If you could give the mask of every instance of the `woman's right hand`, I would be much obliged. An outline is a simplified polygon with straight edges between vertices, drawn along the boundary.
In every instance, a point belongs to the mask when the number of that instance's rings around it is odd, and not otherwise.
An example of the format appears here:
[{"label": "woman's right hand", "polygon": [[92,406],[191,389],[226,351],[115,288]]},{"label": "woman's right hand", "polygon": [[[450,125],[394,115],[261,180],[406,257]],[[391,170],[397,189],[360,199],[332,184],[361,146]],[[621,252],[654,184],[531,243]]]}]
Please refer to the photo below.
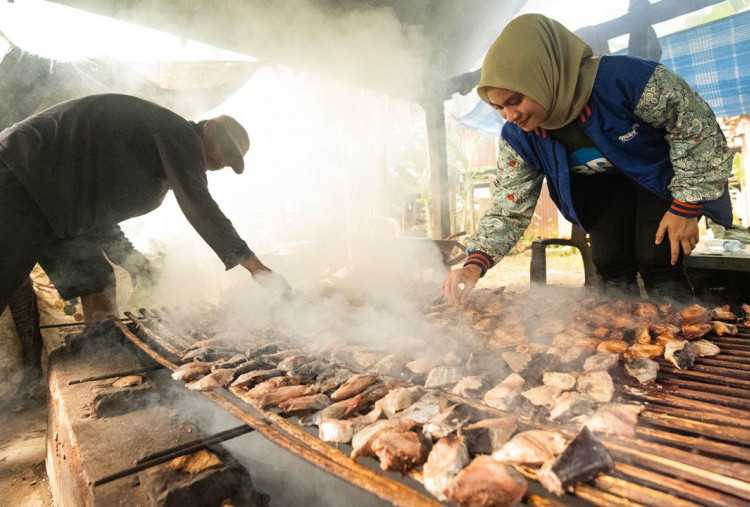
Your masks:
[{"label": "woman's right hand", "polygon": [[450,271],[441,286],[442,293],[453,305],[465,305],[467,301],[469,293],[473,290],[479,279],[482,271],[480,267],[474,264],[470,264],[459,269]]}]

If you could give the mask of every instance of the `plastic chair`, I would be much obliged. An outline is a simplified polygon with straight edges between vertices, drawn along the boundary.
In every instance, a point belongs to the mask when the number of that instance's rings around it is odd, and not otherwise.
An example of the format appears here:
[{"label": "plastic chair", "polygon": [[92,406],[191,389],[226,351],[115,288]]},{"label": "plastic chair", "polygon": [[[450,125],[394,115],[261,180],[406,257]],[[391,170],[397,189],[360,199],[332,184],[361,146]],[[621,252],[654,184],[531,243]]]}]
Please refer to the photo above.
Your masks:
[{"label": "plastic chair", "polygon": [[587,233],[575,225],[572,226],[570,239],[560,238],[545,238],[534,240],[531,247],[532,251],[530,269],[530,280],[532,284],[547,285],[546,247],[550,245],[573,246],[578,248],[583,260],[585,281],[583,286],[594,286],[597,282],[597,276],[592,257]]}]

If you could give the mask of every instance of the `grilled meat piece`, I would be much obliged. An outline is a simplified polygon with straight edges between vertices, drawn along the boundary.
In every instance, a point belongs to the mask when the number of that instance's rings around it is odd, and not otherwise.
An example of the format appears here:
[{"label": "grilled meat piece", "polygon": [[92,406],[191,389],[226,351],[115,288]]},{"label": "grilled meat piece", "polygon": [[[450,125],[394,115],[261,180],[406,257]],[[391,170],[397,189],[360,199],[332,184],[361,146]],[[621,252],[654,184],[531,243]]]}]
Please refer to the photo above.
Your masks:
[{"label": "grilled meat piece", "polygon": [[187,389],[202,391],[210,391],[217,388],[229,385],[234,377],[234,372],[230,369],[221,369],[215,371],[212,373],[205,376],[199,380],[187,384]]},{"label": "grilled meat piece", "polygon": [[425,463],[432,446],[431,441],[423,435],[414,431],[383,431],[377,435],[372,444],[372,452],[379,458],[381,469],[385,471],[398,471],[402,473]]},{"label": "grilled meat piece", "polygon": [[547,353],[534,355],[519,374],[525,379],[525,386],[526,388],[542,385],[543,381],[543,377],[546,372],[559,370],[564,361],[558,355]]},{"label": "grilled meat piece", "polygon": [[706,308],[696,304],[682,309],[679,313],[682,319],[682,326],[697,324],[708,324],[711,320],[712,312]]},{"label": "grilled meat piece", "polygon": [[425,388],[433,388],[444,387],[456,384],[465,374],[464,370],[462,368],[454,366],[438,366],[430,371],[424,385]]},{"label": "grilled meat piece", "polygon": [[496,328],[487,344],[487,347],[492,348],[499,348],[514,347],[518,345],[528,343],[528,339],[524,334],[522,330],[517,328],[510,330],[503,325]]},{"label": "grilled meat piece", "polygon": [[315,360],[304,364],[287,372],[288,375],[293,376],[298,376],[302,379],[302,383],[308,384],[314,382],[318,375],[325,372],[331,368],[330,364],[319,360]]},{"label": "grilled meat piece", "polygon": [[242,387],[251,388],[259,383],[274,377],[278,377],[286,375],[283,371],[276,369],[271,369],[267,370],[258,370],[245,373],[239,376],[232,384],[233,387]]},{"label": "grilled meat piece", "polygon": [[645,324],[640,324],[636,326],[634,331],[633,344],[651,344],[651,333],[650,335],[649,325]]},{"label": "grilled meat piece", "polygon": [[364,428],[366,424],[360,423],[358,424],[351,420],[343,419],[326,419],[321,420],[318,425],[319,437],[323,441],[335,443],[349,443],[355,434]]},{"label": "grilled meat piece", "polygon": [[395,413],[405,409],[421,398],[425,393],[424,389],[418,386],[406,388],[407,387],[393,389],[375,403],[375,406],[381,409],[388,418],[392,417]]},{"label": "grilled meat piece", "polygon": [[291,371],[313,360],[308,356],[299,354],[290,356],[289,356],[279,362],[276,368],[282,371],[287,372]]},{"label": "grilled meat piece", "polygon": [[302,382],[300,377],[286,376],[277,376],[261,382],[251,389],[246,394],[250,399],[257,400],[269,392],[277,388],[287,386],[298,385]]},{"label": "grilled meat piece", "polygon": [[521,395],[532,403],[533,405],[538,406],[551,407],[559,396],[561,392],[559,389],[545,385],[532,388],[522,392]]},{"label": "grilled meat piece", "polygon": [[689,341],[673,341],[666,344],[665,348],[664,357],[675,366],[679,369],[688,369],[692,368],[696,357],[695,350]]},{"label": "grilled meat piece", "polygon": [[446,497],[464,506],[483,507],[509,505],[519,503],[526,492],[528,484],[525,478],[512,467],[498,462],[487,456],[478,456],[451,481],[446,491]]},{"label": "grilled meat piece", "polygon": [[372,445],[379,434],[385,431],[409,431],[417,425],[414,421],[406,419],[386,419],[374,423],[367,426],[355,434],[352,440],[352,449],[351,458],[355,459],[360,456],[372,456]]},{"label": "grilled meat piece", "polygon": [[540,465],[560,453],[565,448],[565,440],[562,434],[554,431],[538,430],[528,430],[515,435],[499,450],[493,453],[491,457],[500,462],[523,465]]},{"label": "grilled meat piece", "polygon": [[440,439],[432,448],[423,469],[423,482],[426,489],[440,501],[446,501],[445,491],[451,481],[470,461],[469,454],[463,437],[453,435],[448,437]]},{"label": "grilled meat piece", "polygon": [[279,408],[285,413],[291,414],[303,412],[309,413],[313,411],[319,411],[331,404],[330,398],[324,394],[313,394],[289,399],[278,404]]},{"label": "grilled meat piece", "polygon": [[719,321],[714,321],[710,324],[712,324],[714,333],[719,336],[732,335],[736,335],[738,332],[738,328],[735,324],[731,324]]},{"label": "grilled meat piece", "polygon": [[362,375],[355,375],[339,386],[339,387],[335,392],[331,394],[331,400],[338,401],[349,398],[360,393],[373,384],[378,381],[378,376],[367,374]]},{"label": "grilled meat piece", "polygon": [[491,454],[501,448],[511,437],[516,431],[518,424],[517,418],[510,414],[504,416],[482,420],[473,424],[468,425],[462,428],[460,433],[464,436],[467,449],[471,455],[484,454]]},{"label": "grilled meat piece", "polygon": [[516,397],[520,394],[525,381],[521,376],[516,373],[512,373],[502,382],[487,392],[484,397],[483,402],[490,406],[502,410],[507,410],[515,400]]},{"label": "grilled meat piece", "polygon": [[630,347],[624,354],[624,358],[628,361],[631,361],[639,359],[652,359],[661,356],[664,351],[664,346],[660,344],[640,344],[636,343]]},{"label": "grilled meat piece", "polygon": [[631,438],[635,436],[635,428],[638,418],[638,414],[644,409],[640,405],[616,403],[604,404],[586,421],[585,425],[594,432],[600,432],[609,435],[626,437]]},{"label": "grilled meat piece", "polygon": [[412,373],[419,374],[425,374],[429,373],[432,369],[438,366],[442,359],[438,356],[423,356],[416,359],[406,363],[406,368],[410,370]]},{"label": "grilled meat piece", "polygon": [[713,356],[718,355],[721,351],[719,347],[705,339],[699,339],[701,340],[696,340],[691,343],[697,357],[702,357]]},{"label": "grilled meat piece", "polygon": [[192,381],[210,372],[211,368],[214,363],[210,362],[194,361],[196,362],[190,362],[182,365],[172,373],[172,378],[175,380],[181,380],[187,382]]},{"label": "grilled meat piece", "polygon": [[333,368],[319,374],[316,378],[316,381],[313,385],[317,392],[325,393],[335,389],[354,376],[355,376],[355,373],[348,369],[344,368]]},{"label": "grilled meat piece", "polygon": [[619,354],[621,357],[627,349],[631,346],[626,341],[622,340],[615,340],[611,339],[602,341],[597,347],[597,351],[601,353],[614,353]]},{"label": "grilled meat piece", "polygon": [[660,316],[658,306],[652,303],[648,302],[635,302],[634,314],[642,319],[642,320],[652,322],[658,320]]},{"label": "grilled meat piece", "polygon": [[577,381],[577,390],[582,393],[599,402],[607,402],[611,401],[615,390],[613,381],[610,375],[605,371],[587,371],[579,375]]},{"label": "grilled meat piece", "polygon": [[[699,324],[683,325],[681,330],[682,338],[689,340],[701,338],[713,330],[714,326],[710,323]],[[722,326],[727,326],[723,323],[716,322]]]},{"label": "grilled meat piece", "polygon": [[305,418],[300,421],[303,426],[319,426],[324,419],[338,420],[348,416],[355,412],[362,398],[361,394],[354,397],[334,403]]},{"label": "grilled meat piece", "polygon": [[620,359],[620,354],[605,352],[601,352],[586,358],[583,367],[583,371],[594,371],[599,370],[606,371],[618,364]]},{"label": "grilled meat piece", "polygon": [[271,390],[262,396],[259,401],[260,406],[264,409],[278,405],[286,401],[297,397],[306,396],[314,393],[313,389],[306,385],[294,385],[290,386],[281,387]]},{"label": "grilled meat piece", "polygon": [[424,424],[422,430],[424,434],[434,440],[442,438],[456,431],[461,427],[468,423],[477,421],[482,418],[482,413],[475,408],[467,404],[462,403],[453,405]]},{"label": "grilled meat piece", "polygon": [[435,394],[430,392],[423,396],[416,402],[400,412],[396,413],[393,418],[409,419],[414,421],[418,424],[425,424],[430,420],[438,415],[445,407],[445,403],[440,397]]},{"label": "grilled meat piece", "polygon": [[197,361],[210,362],[225,359],[231,357],[237,353],[236,349],[232,347],[212,346],[207,347],[202,347],[190,350],[182,358],[182,362],[185,363],[192,361]]},{"label": "grilled meat piece", "polygon": [[604,447],[587,427],[584,427],[565,449],[558,459],[545,462],[537,474],[537,479],[548,491],[559,496],[564,495],[564,489],[578,483],[587,482],[601,474],[610,472],[614,470],[614,463]]},{"label": "grilled meat piece", "polygon": [[734,322],[737,320],[737,316],[732,312],[730,310],[730,305],[724,305],[715,307],[712,312],[713,318],[715,320],[727,321]]},{"label": "grilled meat piece", "polygon": [[656,379],[659,368],[659,364],[655,361],[645,358],[639,358],[625,364],[625,368],[629,375],[635,378],[641,384],[647,384],[652,382]]},{"label": "grilled meat piece", "polygon": [[580,393],[570,391],[562,393],[550,410],[549,415],[549,420],[568,420],[581,415],[591,413],[595,406],[594,400]]},{"label": "grilled meat piece", "polygon": [[561,391],[567,391],[572,389],[576,386],[577,372],[563,372],[550,371],[543,373],[542,380],[543,384]]},{"label": "grilled meat piece", "polygon": [[450,389],[450,393],[460,396],[468,397],[476,393],[485,387],[486,379],[481,375],[474,375],[461,378],[454,387]]},{"label": "grilled meat piece", "polygon": [[511,369],[515,372],[520,372],[524,369],[531,359],[531,355],[527,353],[520,353],[511,351],[501,353],[502,358]]}]

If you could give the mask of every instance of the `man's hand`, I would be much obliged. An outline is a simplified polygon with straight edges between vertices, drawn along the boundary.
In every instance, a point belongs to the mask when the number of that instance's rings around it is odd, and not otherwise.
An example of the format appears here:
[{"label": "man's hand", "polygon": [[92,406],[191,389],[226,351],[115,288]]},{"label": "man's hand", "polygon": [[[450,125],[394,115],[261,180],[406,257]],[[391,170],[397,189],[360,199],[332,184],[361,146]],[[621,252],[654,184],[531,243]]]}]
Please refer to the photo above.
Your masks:
[{"label": "man's hand", "polygon": [[450,271],[441,286],[441,290],[448,301],[455,305],[465,305],[467,301],[468,295],[475,286],[479,279],[481,274],[481,268],[476,265],[470,264],[459,269]]},{"label": "man's hand", "polygon": [[655,244],[661,244],[666,234],[669,238],[671,249],[671,264],[675,265],[678,259],[681,246],[685,256],[689,256],[692,252],[698,242],[699,238],[698,219],[694,217],[692,218],[682,217],[667,211],[661,221],[655,237]]},{"label": "man's hand", "polygon": [[282,275],[274,272],[267,267],[255,256],[240,263],[251,273],[253,278],[259,285],[280,295],[285,298],[291,297],[292,293],[292,288]]}]

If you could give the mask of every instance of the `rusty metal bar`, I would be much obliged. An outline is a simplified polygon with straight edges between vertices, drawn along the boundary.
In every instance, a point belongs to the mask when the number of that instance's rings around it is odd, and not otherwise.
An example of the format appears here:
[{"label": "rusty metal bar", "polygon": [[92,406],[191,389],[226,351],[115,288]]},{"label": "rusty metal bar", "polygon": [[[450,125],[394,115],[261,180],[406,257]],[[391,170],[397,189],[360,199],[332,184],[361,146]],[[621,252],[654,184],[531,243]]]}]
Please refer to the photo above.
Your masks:
[{"label": "rusty metal bar", "polygon": [[733,407],[744,410],[750,410],[750,400],[746,399],[737,399],[731,396],[727,396],[716,393],[706,393],[708,392],[689,389],[684,387],[680,388],[670,387],[669,391],[665,390],[664,392],[671,392],[682,398],[687,398],[715,404],[718,406],[724,406]]},{"label": "rusty metal bar", "polygon": [[216,435],[208,438],[203,441],[194,442],[189,445],[187,444],[177,449],[162,451],[155,456],[148,459],[138,460],[137,464],[132,467],[96,480],[92,484],[94,487],[99,486],[136,473],[149,468],[165,463],[177,458],[200,450],[208,446],[217,444],[231,439],[254,430],[252,428],[244,424],[240,429],[236,428],[229,433],[220,437]]},{"label": "rusty metal bar", "polygon": [[650,404],[646,410],[648,412],[663,413],[672,414],[672,415],[705,422],[711,422],[750,429],[750,420],[746,419],[733,417],[720,413],[703,411],[691,409],[683,409],[670,406],[666,406],[655,404]]},{"label": "rusty metal bar", "polygon": [[[720,440],[746,445],[750,445],[750,430],[729,426],[719,425],[677,417],[664,413],[658,414],[645,411],[639,415],[639,421],[647,422],[652,425],[675,429],[709,437]],[[750,449],[747,450],[748,454],[750,454]]]},{"label": "rusty metal bar", "polygon": [[601,441],[609,452],[623,461],[630,464],[639,463],[651,469],[676,476],[686,480],[729,493],[745,500],[750,499],[750,466],[735,462],[730,463],[717,459],[711,458],[637,439],[628,440],[615,437],[610,437]]},{"label": "rusty metal bar", "polygon": [[655,428],[640,426],[636,426],[636,434],[645,438],[658,440],[689,449],[696,449],[716,455],[720,454],[725,457],[730,457],[746,461],[750,461],[750,449],[700,437],[695,437],[664,431]]},{"label": "rusty metal bar", "polygon": [[696,364],[703,365],[718,367],[725,367],[743,371],[750,371],[750,361],[746,362],[739,362],[723,359],[710,358],[699,358],[696,360]]},{"label": "rusty metal bar", "polygon": [[[178,358],[182,357],[185,354],[179,350],[146,327],[142,320],[130,312],[125,312],[125,315],[129,317],[132,321],[148,338],[153,341],[162,348]],[[122,331],[122,326],[118,326]],[[119,322],[115,322],[116,326]],[[169,368],[174,370],[176,368]]]},{"label": "rusty metal bar", "polygon": [[[698,501],[700,505],[707,505],[713,507],[746,507],[746,502],[730,496],[684,481],[672,478],[666,475],[649,471],[623,463],[615,463],[615,467],[617,471],[633,478],[666,490],[667,492],[674,491],[684,495],[693,500]],[[671,505],[668,501],[665,505]]]},{"label": "rusty metal bar", "polygon": [[[295,438],[281,431],[265,419],[258,419],[213,391],[202,393],[275,444],[288,451],[333,474],[338,476],[383,499],[391,502],[399,506],[432,506],[436,507],[441,505],[406,486],[382,476],[365,468],[352,460],[350,466],[345,466],[311,449]],[[130,331],[127,326],[119,322],[114,322],[115,326],[132,342],[153,358],[171,370],[175,370],[178,366],[163,358],[147,344]],[[138,329],[144,330],[142,326]]]},{"label": "rusty metal bar", "polygon": [[135,463],[139,464],[143,463],[176,453],[180,453],[176,457],[194,452],[208,446],[214,445],[249,432],[254,429],[245,424],[239,426],[202,438],[153,453],[138,459]]},{"label": "rusty metal bar", "polygon": [[609,492],[640,503],[654,507],[661,507],[668,505],[671,507],[699,507],[693,502],[678,498],[674,496],[652,488],[632,483],[619,478],[606,475],[602,475],[594,480],[594,485]]},{"label": "rusty metal bar", "polygon": [[[80,321],[82,322],[67,323],[53,324],[43,325],[37,326],[41,329],[48,329],[61,328],[81,326],[86,326],[94,324],[99,324],[103,321]],[[132,319],[126,318],[121,318],[117,320],[127,322]]]},{"label": "rusty metal bar", "polygon": [[725,385],[730,380],[736,385],[750,388],[750,381],[741,379],[729,379],[721,376],[699,371],[691,370],[681,370],[668,366],[660,366],[661,370],[659,374],[666,373],[682,377],[690,377],[714,382]]},{"label": "rusty metal bar", "polygon": [[72,380],[68,382],[68,385],[73,385],[92,381],[105,380],[111,378],[121,377],[154,371],[164,369],[164,365],[159,364],[120,372],[112,373]]},{"label": "rusty metal bar", "polygon": [[[149,324],[154,326],[162,336],[160,337],[169,339],[180,348],[184,351],[189,348],[192,344],[166,326],[163,322],[164,318],[162,314],[152,309],[151,312],[154,318],[149,321]],[[139,314],[148,315],[146,309],[139,309]]]},{"label": "rusty metal bar", "polygon": [[623,385],[619,385],[623,392],[640,400],[669,405],[685,409],[701,410],[708,412],[717,412],[734,417],[746,419],[750,419],[750,412],[735,408],[680,397],[680,396],[646,388]]},{"label": "rusty metal bar", "polygon": [[661,385],[676,389],[687,388],[737,397],[750,399],[750,391],[744,389],[740,389],[727,386],[701,382],[698,382],[677,377],[665,377],[658,380]]},{"label": "rusty metal bar", "polygon": [[[731,376],[731,379],[734,380],[738,378],[746,380],[750,383],[750,372],[743,371],[739,369],[710,366],[706,365],[697,364],[689,371],[697,372],[701,372]],[[667,366],[668,370],[666,371],[677,371],[681,372],[686,371]],[[729,376],[724,378],[730,378]]]}]

